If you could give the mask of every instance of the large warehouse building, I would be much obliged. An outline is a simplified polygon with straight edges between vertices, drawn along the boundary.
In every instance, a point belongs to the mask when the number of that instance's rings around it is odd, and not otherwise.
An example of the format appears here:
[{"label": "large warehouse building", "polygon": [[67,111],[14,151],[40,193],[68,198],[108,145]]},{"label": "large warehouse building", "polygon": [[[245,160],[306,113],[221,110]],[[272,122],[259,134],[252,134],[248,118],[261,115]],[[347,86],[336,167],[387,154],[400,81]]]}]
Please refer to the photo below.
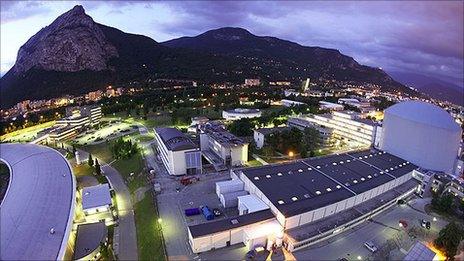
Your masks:
[{"label": "large warehouse building", "polygon": [[193,252],[197,253],[219,247],[242,242],[251,248],[257,245],[267,245],[271,243],[284,244],[288,250],[293,251],[312,243],[324,236],[331,235],[365,220],[390,205],[394,204],[397,199],[413,193],[417,185],[416,181],[411,180],[412,174],[417,167],[407,161],[382,151],[368,150],[359,152],[332,155],[327,157],[301,160],[285,164],[279,164],[235,170],[231,172],[231,177],[244,183],[244,190],[270,208],[263,210],[262,204],[254,202],[244,212],[243,203],[239,202],[240,216],[226,220],[221,220],[189,227],[189,237]]},{"label": "large warehouse building", "polygon": [[423,168],[436,171],[442,171],[448,173],[452,173],[456,163],[461,136],[462,129],[454,120],[450,114],[443,109],[430,103],[415,101],[406,101],[394,105],[386,109],[383,124],[383,138],[380,145],[381,149],[405,159]]},{"label": "large warehouse building", "polygon": [[6,195],[1,203],[0,220],[0,237],[1,243],[0,260],[56,260],[71,259],[73,248],[71,237],[72,223],[74,217],[76,184],[75,178],[67,161],[60,153],[50,148],[31,144],[0,144],[0,160],[8,166],[10,173],[10,179]]}]

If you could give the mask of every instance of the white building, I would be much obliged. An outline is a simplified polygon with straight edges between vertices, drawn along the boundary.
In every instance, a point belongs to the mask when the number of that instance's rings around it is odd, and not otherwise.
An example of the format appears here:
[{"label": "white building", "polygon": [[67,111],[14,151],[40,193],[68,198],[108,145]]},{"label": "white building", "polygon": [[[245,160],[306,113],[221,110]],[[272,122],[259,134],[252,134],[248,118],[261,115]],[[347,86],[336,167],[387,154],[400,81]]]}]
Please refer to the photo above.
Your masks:
[{"label": "white building", "polygon": [[356,142],[368,146],[374,143],[375,139],[377,124],[373,121],[361,118],[361,114],[351,111],[334,111],[330,114],[310,114],[299,117],[299,119],[311,123],[316,126],[321,126],[333,130],[334,136],[350,141]]},{"label": "white building", "polygon": [[281,100],[282,106],[286,107],[299,106],[306,105],[306,103],[285,99],[283,99]]},{"label": "white building", "polygon": [[210,122],[200,126],[200,144],[201,150],[206,159],[217,168],[223,168],[220,166],[241,166],[248,162],[248,143],[237,137],[229,132],[221,125],[217,123]]},{"label": "white building", "polygon": [[165,167],[170,175],[190,175],[201,174],[202,171],[201,154],[200,150],[196,144],[191,141],[188,137],[176,128],[155,128],[155,137],[158,153]]},{"label": "white building", "polygon": [[227,120],[236,120],[246,118],[254,118],[261,117],[262,112],[258,109],[257,109],[235,108],[237,109],[229,110],[224,110],[222,113],[222,117]]},{"label": "white building", "polygon": [[112,202],[110,191],[110,188],[108,184],[99,184],[99,185],[88,187],[84,187],[82,190],[82,208],[84,213],[86,217],[86,221],[97,221],[103,219],[107,222],[113,221],[112,210],[111,212]]},{"label": "white building", "polygon": [[352,98],[339,98],[337,103],[344,104],[355,107],[361,111],[363,113],[367,113],[373,111],[375,111],[375,108],[371,106],[370,102],[367,100]]},{"label": "white building", "polygon": [[260,79],[245,79],[245,83],[244,81],[245,86],[259,86],[260,84]]},{"label": "white building", "polygon": [[340,111],[344,110],[344,106],[339,104],[325,101],[319,101],[319,108],[322,110],[328,110],[332,111],[332,110],[336,111]]},{"label": "white building", "polygon": [[462,133],[461,127],[457,124],[449,113],[439,107],[426,102],[414,101],[406,101],[394,105],[386,109],[383,124],[383,138],[380,146],[383,150],[408,160],[423,168],[432,170],[445,172],[450,174],[454,172],[458,155],[458,151]]}]

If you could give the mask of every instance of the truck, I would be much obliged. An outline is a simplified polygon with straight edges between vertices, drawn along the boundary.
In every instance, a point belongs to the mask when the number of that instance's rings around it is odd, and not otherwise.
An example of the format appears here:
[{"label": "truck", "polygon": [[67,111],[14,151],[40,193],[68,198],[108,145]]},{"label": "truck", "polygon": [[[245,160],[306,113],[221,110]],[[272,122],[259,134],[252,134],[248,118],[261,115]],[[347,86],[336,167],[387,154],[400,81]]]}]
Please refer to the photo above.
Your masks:
[{"label": "truck", "polygon": [[203,206],[201,209],[201,210],[203,214],[207,221],[208,220],[213,220],[214,218],[214,213],[210,210],[208,206]]},{"label": "truck", "polygon": [[192,216],[200,214],[200,209],[198,208],[188,208],[190,209],[185,209],[184,212],[186,216]]}]

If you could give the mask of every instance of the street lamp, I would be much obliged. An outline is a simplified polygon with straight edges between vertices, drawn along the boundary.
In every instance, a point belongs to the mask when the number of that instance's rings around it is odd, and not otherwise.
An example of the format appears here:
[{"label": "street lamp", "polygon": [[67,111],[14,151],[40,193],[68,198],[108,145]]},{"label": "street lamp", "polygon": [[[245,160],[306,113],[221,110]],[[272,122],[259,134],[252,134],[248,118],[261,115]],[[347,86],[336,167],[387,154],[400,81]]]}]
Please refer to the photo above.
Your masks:
[{"label": "street lamp", "polygon": [[162,219],[161,218],[157,218],[159,219],[157,220],[160,225],[162,223]]}]

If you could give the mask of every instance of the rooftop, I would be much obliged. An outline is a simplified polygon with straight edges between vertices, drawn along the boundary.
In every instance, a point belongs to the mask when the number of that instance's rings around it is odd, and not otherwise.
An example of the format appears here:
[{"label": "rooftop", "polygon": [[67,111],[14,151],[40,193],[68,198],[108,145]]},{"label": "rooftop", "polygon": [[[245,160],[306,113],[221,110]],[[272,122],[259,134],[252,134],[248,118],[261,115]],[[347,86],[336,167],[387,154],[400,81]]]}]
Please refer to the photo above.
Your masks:
[{"label": "rooftop", "polygon": [[289,130],[292,128],[286,127],[275,127],[273,128],[262,128],[255,130],[255,131],[260,133],[266,136],[267,135],[278,132],[285,131],[285,130]]},{"label": "rooftop", "polygon": [[269,165],[241,170],[265,195],[284,215],[290,216],[316,209],[348,198],[366,191],[409,173],[417,167],[410,163],[385,152],[375,150],[331,155],[326,157],[307,159],[284,164]]},{"label": "rooftop", "polygon": [[231,113],[232,113],[249,114],[261,112],[260,111],[259,109],[243,108],[237,108],[235,109],[225,110],[226,112]]},{"label": "rooftop", "polygon": [[30,144],[0,144],[0,159],[9,166],[11,178],[7,193],[1,204],[0,219],[1,224],[0,235],[1,245],[0,260],[50,260],[63,259],[64,253],[71,228],[75,204],[75,178],[65,158],[59,152],[47,147]]},{"label": "rooftop", "polygon": [[191,233],[193,238],[195,238],[210,234],[219,232],[252,224],[258,222],[264,221],[275,218],[274,214],[268,209],[264,210],[247,214],[219,220],[213,221],[191,226],[188,227]]},{"label": "rooftop", "polygon": [[201,131],[204,133],[208,133],[211,138],[212,138],[222,145],[222,146],[229,147],[239,146],[247,144],[246,142],[232,134],[233,133],[228,132],[222,124],[220,124],[212,122],[209,122],[201,126]]},{"label": "rooftop", "polygon": [[75,248],[73,260],[78,260],[84,258],[91,253],[100,246],[100,243],[106,242],[107,232],[107,228],[104,222],[103,221],[95,223],[82,224],[77,226],[77,231]]},{"label": "rooftop", "polygon": [[405,256],[404,260],[407,261],[413,261],[417,260],[430,261],[435,260],[436,253],[432,251],[432,250],[422,243],[421,242],[417,242],[409,251],[407,255]]},{"label": "rooftop", "polygon": [[98,185],[89,187],[84,187],[82,193],[82,205],[84,210],[112,204],[110,192],[110,188],[108,184],[102,184]]},{"label": "rooftop", "polygon": [[176,128],[155,128],[154,130],[160,137],[167,148],[172,151],[178,151],[183,150],[196,149],[197,145],[189,138],[186,135]]},{"label": "rooftop", "polygon": [[406,102],[401,102],[387,108],[385,111],[386,118],[388,114],[393,115],[397,117],[424,124],[429,125],[440,128],[447,129],[451,131],[461,131],[460,126],[456,123],[451,115],[445,110],[437,106],[430,103],[418,101],[404,101]]}]

